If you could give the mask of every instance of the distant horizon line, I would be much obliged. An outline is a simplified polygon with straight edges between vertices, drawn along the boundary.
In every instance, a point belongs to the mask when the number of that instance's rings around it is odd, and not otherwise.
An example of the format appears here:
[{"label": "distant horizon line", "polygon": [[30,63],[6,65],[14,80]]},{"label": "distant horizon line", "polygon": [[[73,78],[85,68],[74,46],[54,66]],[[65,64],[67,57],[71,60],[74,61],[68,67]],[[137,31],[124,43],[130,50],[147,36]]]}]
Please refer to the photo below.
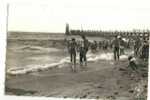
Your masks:
[{"label": "distant horizon line", "polygon": [[[91,30],[87,29],[88,30],[76,29],[70,29],[71,32],[71,30],[75,31],[73,30],[87,31],[100,31],[98,32],[102,31],[106,31],[115,32],[115,31],[120,32],[134,32],[132,31],[139,32],[146,31],[146,32],[150,31],[149,29],[139,29],[125,30],[93,30],[95,29]],[[34,33],[39,34],[37,33],[51,34],[65,34],[65,32],[46,32],[42,31],[44,32],[40,31],[39,32],[37,31],[19,31],[15,30],[17,31],[10,30],[6,32],[9,33],[20,33],[18,32],[27,33]]]}]

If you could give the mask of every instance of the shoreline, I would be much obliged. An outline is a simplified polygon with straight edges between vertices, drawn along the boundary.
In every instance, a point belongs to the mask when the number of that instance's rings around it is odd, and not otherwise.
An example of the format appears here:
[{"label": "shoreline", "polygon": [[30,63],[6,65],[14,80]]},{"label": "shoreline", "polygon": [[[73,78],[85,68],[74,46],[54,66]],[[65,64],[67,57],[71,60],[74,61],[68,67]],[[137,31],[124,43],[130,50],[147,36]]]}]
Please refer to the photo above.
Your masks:
[{"label": "shoreline", "polygon": [[[67,57],[62,57],[59,61],[49,64],[44,64],[36,65],[25,68],[19,67],[21,68],[17,67],[19,68],[12,68],[8,69],[6,74],[9,76],[9,75],[12,76],[10,75],[14,76],[23,74],[27,74],[31,73],[38,72],[46,70],[53,68],[62,67],[69,66],[71,64],[70,61],[69,55],[65,56]],[[87,55],[88,62],[92,62],[94,63],[99,61],[103,61],[104,60],[109,61],[113,63],[112,60],[113,62],[113,54],[110,50],[106,51],[100,50],[102,51],[100,51],[96,53],[92,53],[90,50]],[[126,53],[126,54],[125,54],[120,56],[120,60],[127,60],[128,55],[126,55],[129,51],[126,51]],[[77,64],[79,64],[79,59],[78,54],[76,58],[77,60]],[[56,53],[55,55],[57,55]]]},{"label": "shoreline", "polygon": [[78,71],[75,73],[71,72],[70,66],[69,65],[65,67],[59,68],[54,68],[43,71],[36,72],[23,75],[14,76],[8,79],[6,79],[6,89],[5,94],[8,95],[12,95],[33,96],[43,96],[47,97],[76,98],[87,98],[91,99],[98,98],[119,98],[118,100],[125,100],[120,98],[126,98],[126,100],[134,100],[132,99],[134,96],[132,92],[131,85],[134,85],[144,79],[146,81],[147,78],[140,79],[135,74],[135,76],[138,81],[133,78],[125,71],[120,70],[122,67],[122,69],[126,69],[128,62],[126,61],[120,61],[117,63],[112,65],[112,64],[105,61],[98,61],[100,62],[92,63],[93,62],[89,63],[88,64],[87,68],[84,69],[80,68],[77,64]]}]

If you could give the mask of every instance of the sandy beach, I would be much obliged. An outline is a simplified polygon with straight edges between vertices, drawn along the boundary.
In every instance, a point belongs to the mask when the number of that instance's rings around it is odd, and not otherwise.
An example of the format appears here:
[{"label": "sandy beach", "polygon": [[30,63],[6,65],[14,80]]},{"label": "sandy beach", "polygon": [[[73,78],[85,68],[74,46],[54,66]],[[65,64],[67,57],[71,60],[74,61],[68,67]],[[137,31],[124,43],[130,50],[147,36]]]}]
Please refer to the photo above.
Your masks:
[{"label": "sandy beach", "polygon": [[9,95],[13,95],[34,96],[40,96],[53,97],[74,98],[84,98],[95,99],[100,98],[104,99],[105,98],[109,98],[117,100],[133,100],[133,99],[137,93],[136,92],[135,87],[138,86],[138,83],[143,82],[142,88],[143,87],[145,87],[143,91],[142,92],[146,93],[147,85],[147,76],[143,76],[144,71],[140,71],[140,73],[138,74],[132,74],[128,71],[131,70],[127,68],[128,64],[127,60],[117,62],[111,61],[106,61],[102,60],[95,63],[88,63],[88,66],[85,68],[80,68],[79,64],[77,67],[78,69],[76,73],[71,72],[70,65],[65,66],[67,67],[59,68],[57,67],[48,69],[44,71],[40,71],[23,75],[9,76],[6,80],[6,94]]},{"label": "sandy beach", "polygon": [[[126,49],[125,54],[120,56],[120,61],[114,61],[112,49],[104,50],[101,49],[94,53],[93,54],[90,50],[87,54],[88,65],[84,68],[80,67],[79,62],[79,54],[77,54],[77,72],[72,72],[71,67],[70,61],[69,54],[65,46],[61,42],[51,41],[41,39],[33,40],[19,39],[13,39],[8,41],[7,53],[6,70],[5,93],[6,95],[29,96],[49,97],[68,98],[77,98],[111,100],[137,100],[137,98],[145,98],[142,100],[146,100],[148,79],[148,64],[142,61],[141,60],[137,61],[139,67],[137,71],[133,71],[128,67],[129,63],[127,59],[129,55],[133,54],[133,49]],[[42,38],[47,38],[44,34]],[[38,35],[32,35],[37,38]],[[94,37],[91,38],[95,39]]]}]

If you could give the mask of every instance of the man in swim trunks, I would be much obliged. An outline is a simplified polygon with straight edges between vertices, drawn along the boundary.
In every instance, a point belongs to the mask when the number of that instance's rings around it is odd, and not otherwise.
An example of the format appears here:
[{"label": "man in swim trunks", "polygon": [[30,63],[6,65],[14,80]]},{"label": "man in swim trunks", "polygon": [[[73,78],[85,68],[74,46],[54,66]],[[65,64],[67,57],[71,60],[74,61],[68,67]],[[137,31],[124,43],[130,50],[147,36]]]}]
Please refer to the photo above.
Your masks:
[{"label": "man in swim trunks", "polygon": [[84,59],[85,66],[87,66],[87,57],[86,56],[89,48],[89,44],[88,39],[85,39],[87,38],[83,35],[82,37],[83,41],[83,50],[84,48],[83,52],[84,51],[82,55],[83,55],[83,59]]},{"label": "man in swim trunks", "polygon": [[70,53],[70,58],[72,65],[72,69],[75,73],[76,69],[76,54],[77,44],[75,38],[72,38],[72,39],[69,46],[70,50],[69,49]]},{"label": "man in swim trunks", "polygon": [[119,50],[120,52],[119,47],[120,49],[120,44],[119,37],[117,36],[115,36],[115,38],[112,43],[113,47],[114,57],[115,62],[117,60],[119,60],[120,56],[119,58],[120,55]]}]

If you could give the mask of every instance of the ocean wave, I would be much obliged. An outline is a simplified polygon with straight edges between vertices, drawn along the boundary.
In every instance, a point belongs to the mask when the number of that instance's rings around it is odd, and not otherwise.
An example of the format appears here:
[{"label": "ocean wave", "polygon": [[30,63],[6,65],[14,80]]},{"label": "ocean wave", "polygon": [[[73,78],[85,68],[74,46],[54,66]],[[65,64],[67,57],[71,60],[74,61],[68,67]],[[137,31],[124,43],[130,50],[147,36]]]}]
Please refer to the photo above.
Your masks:
[{"label": "ocean wave", "polygon": [[[24,68],[25,67],[10,68],[7,70],[7,73],[11,75],[24,74],[32,72],[39,71],[54,67],[58,67],[59,68],[67,66],[69,63],[70,65],[70,58],[68,57],[66,57],[64,58],[59,61],[58,62],[44,65],[30,65]],[[89,52],[87,55],[87,58],[88,62],[98,62],[96,61],[103,60],[108,61],[113,60],[113,53],[107,52],[109,53],[102,53],[94,54]],[[121,55],[120,58],[120,60],[127,60],[128,56],[129,55]],[[77,56],[77,63],[79,63],[79,56]],[[131,51],[130,55],[132,53]]]},{"label": "ocean wave", "polygon": [[25,45],[27,46],[22,46],[16,47],[18,46],[11,48],[10,49],[17,52],[56,52],[60,51],[60,49],[54,48],[50,47],[52,48],[41,47],[39,46],[35,46]]}]

